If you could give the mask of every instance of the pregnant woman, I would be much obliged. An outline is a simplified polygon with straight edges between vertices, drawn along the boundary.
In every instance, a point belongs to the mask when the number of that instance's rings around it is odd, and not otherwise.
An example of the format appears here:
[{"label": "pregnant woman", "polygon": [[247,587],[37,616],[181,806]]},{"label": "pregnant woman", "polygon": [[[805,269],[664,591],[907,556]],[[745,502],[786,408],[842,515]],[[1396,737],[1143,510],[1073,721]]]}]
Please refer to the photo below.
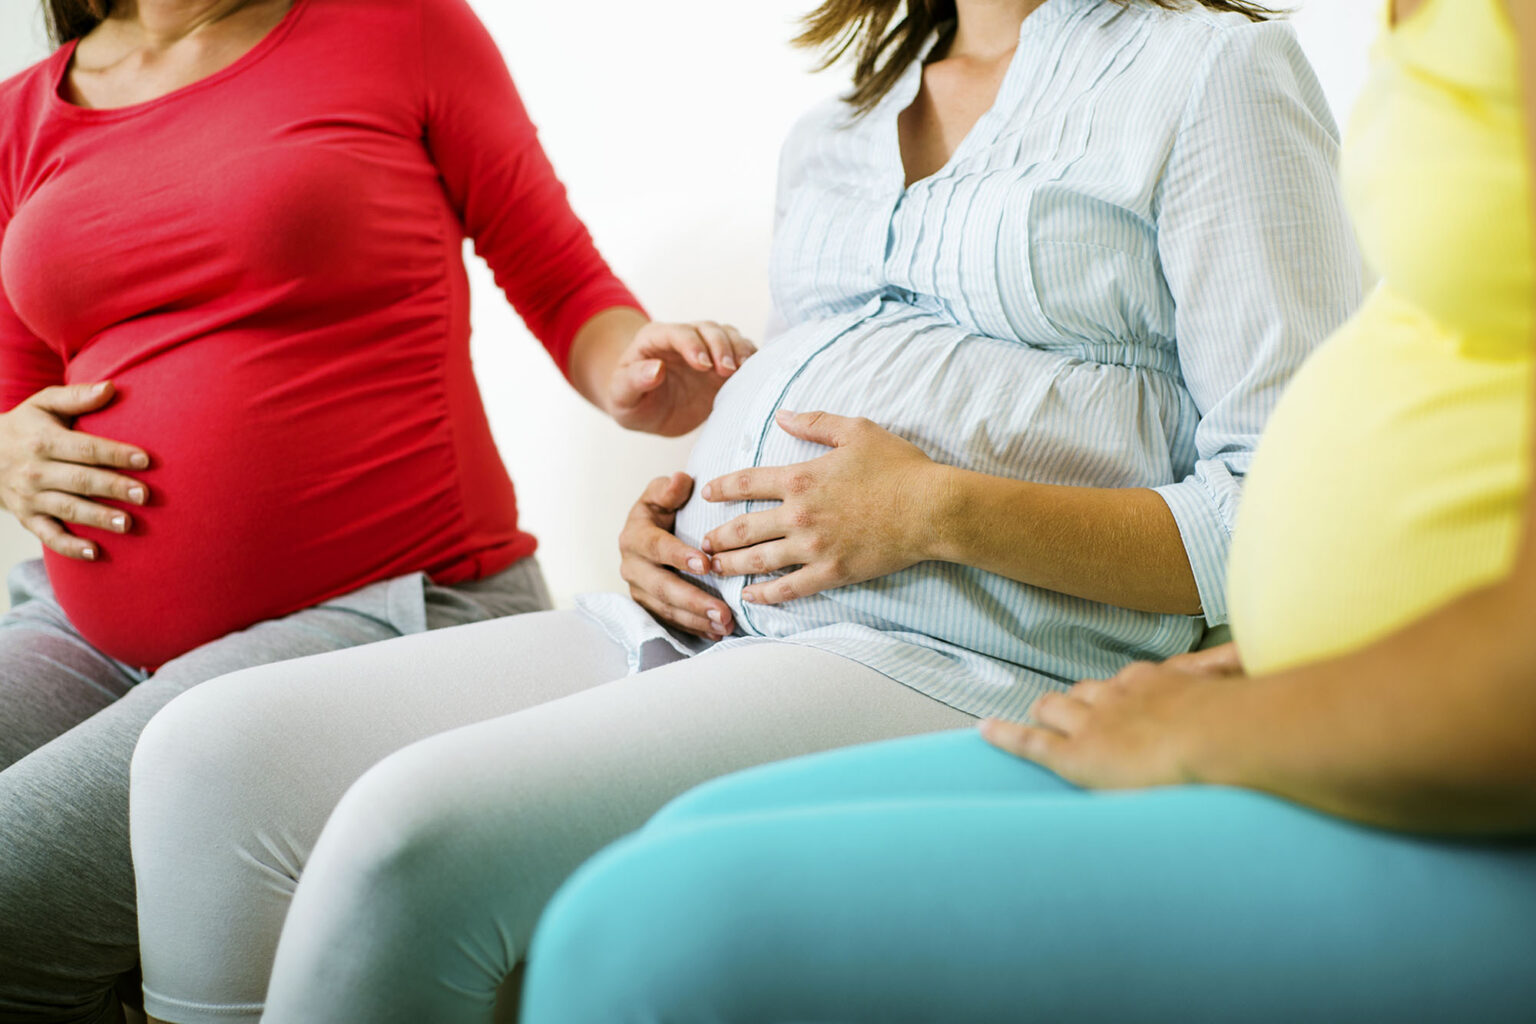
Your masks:
[{"label": "pregnant woman", "polygon": [[[523,1021],[700,1024],[796,1021],[931,1022],[1473,1021],[1522,1024],[1536,1007],[1536,642],[1536,510],[1531,491],[1536,293],[1530,148],[1536,137],[1536,7],[1497,0],[1398,0],[1395,26],[1379,45],[1343,164],[1361,235],[1385,285],[1300,372],[1276,412],[1254,462],[1232,555],[1231,608],[1245,679],[1229,646],[1041,698],[1033,725],[989,723],[984,736],[1060,775],[988,748],[974,732],[870,746],[757,770],[699,789],[590,866],[552,904],[533,946]],[[1069,783],[1128,791],[1093,795]]]},{"label": "pregnant woman", "polygon": [[1015,710],[1079,677],[1186,650],[1225,615],[1226,541],[1253,443],[1291,371],[1357,304],[1360,275],[1333,168],[1337,148],[1325,103],[1289,28],[1221,1],[1169,10],[1142,1],[917,4],[884,47],[895,3],[829,3],[811,17],[812,42],[858,36],[863,57],[852,96],[814,110],[784,147],[771,285],[784,330],[725,385],[691,459],[700,492],[678,511],[672,539],[636,511],[631,546],[677,541],[684,566],[717,591],[696,627],[729,613],[731,634],[717,641],[675,636],[627,597],[589,598],[584,610],[526,616],[242,674],[181,698],[148,729],[134,764],[133,820],[148,1010],[178,1023],[266,1017],[276,1022],[484,1020],[524,951],[539,910],[567,872],[690,785],[738,767],[877,738],[943,730]]},{"label": "pregnant woman", "polygon": [[358,5],[331,0],[129,0],[109,5],[54,0],[47,8],[60,49],[0,87],[0,499],[48,547],[45,562],[21,565],[11,579],[13,609],[0,620],[0,1020],[109,1020],[113,979],[136,965],[136,926],[127,827],[128,761],[142,725],[177,692],[233,669],[549,606],[472,374],[462,240],[470,234],[527,323],[580,392],[630,427],[678,434],[702,420],[722,379],[750,349],[727,329],[649,324],[569,208],[493,43],[460,0],[396,0]]}]

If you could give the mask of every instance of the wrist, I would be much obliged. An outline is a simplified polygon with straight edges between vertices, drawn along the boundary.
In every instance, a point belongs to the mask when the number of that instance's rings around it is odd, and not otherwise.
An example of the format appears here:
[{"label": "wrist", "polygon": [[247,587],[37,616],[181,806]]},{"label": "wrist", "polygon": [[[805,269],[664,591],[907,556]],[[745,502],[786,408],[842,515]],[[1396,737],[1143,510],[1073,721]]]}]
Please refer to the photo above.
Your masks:
[{"label": "wrist", "polygon": [[1246,676],[1229,679],[1213,679],[1193,691],[1191,703],[1176,719],[1179,724],[1170,737],[1183,780],[1191,784],[1255,787],[1256,783],[1245,762],[1253,747],[1255,738],[1248,726],[1249,710],[1257,694],[1258,685]]},{"label": "wrist", "polygon": [[613,379],[622,366],[624,355],[634,342],[640,332],[650,321],[637,311],[626,307],[612,307],[596,314],[583,324],[573,341],[570,359],[570,379],[580,393],[606,414],[613,416],[616,411],[613,399]]},{"label": "wrist", "polygon": [[1041,492],[1039,486],[1030,482],[997,477],[933,462],[923,490],[930,510],[927,558],[997,571],[998,545],[1017,546],[1018,536],[1001,536],[996,526],[1000,522],[1029,521]]},{"label": "wrist", "polygon": [[918,488],[919,506],[923,511],[923,527],[917,540],[922,560],[950,562],[963,562],[964,540],[970,498],[963,471],[932,461],[924,467]]}]

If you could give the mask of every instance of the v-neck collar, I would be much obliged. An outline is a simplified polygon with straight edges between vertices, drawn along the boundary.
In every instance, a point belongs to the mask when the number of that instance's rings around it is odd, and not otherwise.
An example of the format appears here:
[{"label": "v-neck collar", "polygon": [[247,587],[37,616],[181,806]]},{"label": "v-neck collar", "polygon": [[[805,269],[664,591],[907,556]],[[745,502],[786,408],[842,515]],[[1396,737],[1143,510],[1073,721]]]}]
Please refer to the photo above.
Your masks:
[{"label": "v-neck collar", "polygon": [[935,27],[925,42],[920,54],[904,71],[881,102],[866,116],[878,124],[884,143],[894,155],[895,179],[902,195],[951,176],[956,165],[976,150],[993,144],[1022,98],[1022,93],[1033,69],[1025,58],[1030,39],[1073,13],[1099,6],[1106,0],[1047,0],[1021,21],[1017,46],[993,101],[968,131],[943,165],[932,173],[907,185],[905,162],[901,154],[898,117],[915,102],[921,88],[923,70],[933,50],[951,28],[953,21]]}]

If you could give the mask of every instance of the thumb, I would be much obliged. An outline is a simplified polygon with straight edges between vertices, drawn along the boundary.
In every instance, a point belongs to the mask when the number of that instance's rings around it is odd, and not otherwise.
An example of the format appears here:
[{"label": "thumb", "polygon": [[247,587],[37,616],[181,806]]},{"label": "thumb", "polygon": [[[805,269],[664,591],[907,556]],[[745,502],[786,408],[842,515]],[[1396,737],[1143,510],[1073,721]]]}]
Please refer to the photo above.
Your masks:
[{"label": "thumb", "polygon": [[821,412],[799,413],[781,409],[776,414],[776,421],[781,428],[793,436],[830,447],[838,447],[850,443],[857,421],[852,418]]},{"label": "thumb", "polygon": [[693,480],[687,473],[675,472],[670,476],[657,478],[648,485],[642,496],[643,501],[660,509],[675,511],[687,502],[693,491]]},{"label": "thumb", "polygon": [[674,509],[681,508],[688,501],[692,494],[694,482],[691,476],[680,471],[675,473],[668,479],[664,494],[667,505]]},{"label": "thumb", "polygon": [[1214,648],[1193,651],[1174,656],[1167,661],[1168,666],[1177,670],[1197,674],[1222,675],[1238,675],[1244,671],[1235,644],[1228,643]]},{"label": "thumb", "polygon": [[660,359],[649,359],[620,367],[613,376],[610,391],[610,401],[613,409],[626,410],[638,405],[646,395],[660,387],[665,378],[665,365]]},{"label": "thumb", "polygon": [[108,404],[116,394],[112,382],[104,381],[91,384],[82,384],[48,387],[38,392],[29,400],[32,405],[44,411],[63,416],[72,417],[96,410]]},{"label": "thumb", "polygon": [[1193,652],[1194,671],[1218,674],[1238,674],[1244,672],[1240,656],[1235,643],[1230,642],[1211,649]]}]

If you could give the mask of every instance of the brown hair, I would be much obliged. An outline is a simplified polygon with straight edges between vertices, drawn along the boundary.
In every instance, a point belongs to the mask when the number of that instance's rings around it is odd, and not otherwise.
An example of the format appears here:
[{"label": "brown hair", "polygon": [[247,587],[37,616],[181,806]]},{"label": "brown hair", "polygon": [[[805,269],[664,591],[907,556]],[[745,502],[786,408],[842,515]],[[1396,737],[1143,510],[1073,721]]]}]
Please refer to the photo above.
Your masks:
[{"label": "brown hair", "polygon": [[[822,4],[803,19],[801,32],[794,40],[795,45],[824,51],[818,70],[828,69],[851,50],[856,54],[852,90],[846,98],[858,114],[867,113],[889,91],[908,66],[919,57],[932,30],[956,17],[955,0],[856,0],[823,0]],[[1252,0],[1111,0],[1116,3],[1149,2],[1166,9],[1177,9],[1192,3],[1212,10],[1241,13],[1258,22],[1278,13]],[[904,6],[905,12],[894,28],[889,27]]]},{"label": "brown hair", "polygon": [[98,25],[109,13],[111,5],[110,0],[44,0],[44,10],[47,29],[50,39],[56,47],[85,35]]}]

